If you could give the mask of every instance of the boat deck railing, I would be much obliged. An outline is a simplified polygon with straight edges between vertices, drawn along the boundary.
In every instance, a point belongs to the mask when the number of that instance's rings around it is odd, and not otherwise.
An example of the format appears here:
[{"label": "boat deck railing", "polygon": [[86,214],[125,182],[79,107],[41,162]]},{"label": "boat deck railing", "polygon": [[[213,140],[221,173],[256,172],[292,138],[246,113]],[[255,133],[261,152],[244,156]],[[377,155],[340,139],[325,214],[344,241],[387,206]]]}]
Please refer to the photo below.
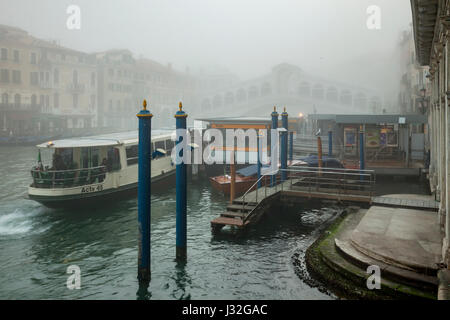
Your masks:
[{"label": "boat deck railing", "polygon": [[103,182],[106,176],[107,170],[106,166],[98,166],[98,167],[64,170],[49,170],[37,168],[32,169],[31,173],[33,180],[32,186],[36,188],[69,188]]}]

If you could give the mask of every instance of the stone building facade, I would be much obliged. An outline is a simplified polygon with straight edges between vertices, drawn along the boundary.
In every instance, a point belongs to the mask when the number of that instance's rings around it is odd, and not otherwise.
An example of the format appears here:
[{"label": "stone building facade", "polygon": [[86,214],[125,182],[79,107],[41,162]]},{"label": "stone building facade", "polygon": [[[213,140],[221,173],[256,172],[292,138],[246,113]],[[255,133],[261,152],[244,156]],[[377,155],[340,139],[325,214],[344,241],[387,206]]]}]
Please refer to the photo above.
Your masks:
[{"label": "stone building facade", "polygon": [[135,115],[141,107],[143,99],[147,99],[155,117],[153,122],[155,128],[173,126],[173,115],[177,109],[178,102],[182,100],[186,108],[194,107],[199,81],[187,71],[181,72],[173,69],[171,64],[164,65],[149,59],[142,58],[136,59],[128,49],[110,50],[91,54],[63,47],[54,42],[39,39],[18,28],[0,25],[0,136],[6,137],[25,136],[65,136],[103,132],[110,132],[137,129],[137,121]]},{"label": "stone building facade", "polygon": [[403,114],[425,114],[428,112],[430,93],[430,81],[428,80],[429,70],[429,66],[422,66],[417,62],[415,44],[412,30],[406,30],[402,33],[399,45],[401,79],[398,103],[400,110],[397,111]]},{"label": "stone building facade", "polygon": [[62,47],[53,42],[40,40],[31,36],[23,30],[6,26],[0,26],[0,88],[1,104],[0,111],[2,135],[7,136],[34,135],[56,135],[62,131],[91,128],[96,126],[96,63],[88,54]]},{"label": "stone building facade", "polygon": [[414,33],[418,63],[422,66],[430,66],[431,96],[429,116],[430,136],[430,149],[431,153],[429,175],[430,187],[436,198],[440,202],[439,217],[444,237],[443,238],[442,257],[445,264],[450,268],[450,210],[449,187],[450,175],[449,165],[450,161],[450,137],[449,133],[450,119],[449,107],[450,99],[450,68],[449,64],[450,56],[450,0],[411,0],[413,17]]}]

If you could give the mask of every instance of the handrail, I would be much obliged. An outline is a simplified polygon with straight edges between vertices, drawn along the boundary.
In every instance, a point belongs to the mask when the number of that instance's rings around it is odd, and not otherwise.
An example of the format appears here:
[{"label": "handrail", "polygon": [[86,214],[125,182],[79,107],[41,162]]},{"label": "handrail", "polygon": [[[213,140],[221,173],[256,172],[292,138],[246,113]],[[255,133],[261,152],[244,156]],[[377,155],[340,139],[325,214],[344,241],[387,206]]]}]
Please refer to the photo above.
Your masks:
[{"label": "handrail", "polygon": [[44,170],[37,168],[39,169],[31,169],[32,172],[37,172],[56,173],[61,173],[79,171],[91,170],[95,169],[106,168],[106,166],[96,166],[98,167],[81,168],[75,169],[57,170],[50,170],[42,169]]},{"label": "handrail", "polygon": [[[261,175],[261,177],[245,192],[243,196],[243,202],[242,200],[243,206],[243,212],[245,209],[245,197],[260,181],[262,181],[260,180],[266,176],[274,175],[273,174],[277,172],[275,171],[269,173]],[[256,200],[257,198],[257,193],[256,195]],[[258,190],[258,189],[259,188],[255,189]]]},{"label": "handrail", "polygon": [[[343,190],[345,194],[350,190],[357,190],[356,194],[372,197],[374,187],[376,179],[375,170],[367,170],[332,168],[300,167],[290,167],[286,169],[280,169],[262,175],[244,194],[242,198],[242,210],[244,214],[247,205],[245,199],[249,192],[263,179],[267,177],[284,171],[291,173],[285,181],[290,180],[290,188],[293,188],[293,179],[295,179],[296,174],[308,174],[307,176],[302,175],[300,180],[295,183],[295,184],[299,183],[304,186],[308,187],[309,192],[311,192],[311,187],[315,188],[317,191],[325,189],[331,190],[330,188],[337,188],[339,196]],[[253,211],[253,209],[240,219],[244,222],[249,218]],[[258,192],[259,188],[256,188],[256,201],[258,204]],[[267,184],[264,185],[266,197],[267,195]],[[283,192],[283,185],[284,181],[281,181],[281,189]],[[275,191],[277,191],[277,184],[275,187]]]}]

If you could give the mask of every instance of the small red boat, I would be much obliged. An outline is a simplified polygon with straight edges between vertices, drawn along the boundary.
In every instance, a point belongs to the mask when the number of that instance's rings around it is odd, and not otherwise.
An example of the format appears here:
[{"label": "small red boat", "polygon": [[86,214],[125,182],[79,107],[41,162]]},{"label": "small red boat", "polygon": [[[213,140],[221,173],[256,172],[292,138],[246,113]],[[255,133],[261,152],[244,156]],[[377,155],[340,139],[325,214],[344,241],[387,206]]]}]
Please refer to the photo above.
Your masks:
[{"label": "small red boat", "polygon": [[[238,196],[242,195],[253,186],[252,190],[256,189],[257,175],[257,165],[255,164],[236,171],[235,186],[235,196]],[[225,194],[226,195],[230,195],[231,183],[231,178],[230,174],[220,175],[221,176],[210,177],[210,182],[213,188]],[[295,160],[291,161],[288,161],[288,166],[309,166],[306,162],[299,160]],[[265,185],[266,181],[269,182],[269,177],[261,180],[261,185]]]}]

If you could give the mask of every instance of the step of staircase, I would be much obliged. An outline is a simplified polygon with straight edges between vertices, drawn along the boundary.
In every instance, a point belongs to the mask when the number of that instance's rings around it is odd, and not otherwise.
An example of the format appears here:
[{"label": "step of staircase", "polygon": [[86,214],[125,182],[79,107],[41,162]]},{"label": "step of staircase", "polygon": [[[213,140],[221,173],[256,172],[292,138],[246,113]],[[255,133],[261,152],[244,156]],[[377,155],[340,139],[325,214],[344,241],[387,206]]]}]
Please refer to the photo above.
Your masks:
[{"label": "step of staircase", "polygon": [[241,219],[236,218],[224,217],[221,216],[221,217],[216,218],[210,222],[212,226],[217,225],[226,225],[240,227],[244,227],[247,223],[248,222],[244,223]]},{"label": "step of staircase", "polygon": [[437,290],[438,286],[438,281],[437,277],[420,273],[407,269],[392,265],[369,256],[360,251],[349,241],[342,241],[336,238],[335,241],[335,246],[338,253],[347,261],[365,270],[366,270],[368,266],[375,265],[379,267],[381,271],[381,277],[400,283],[420,289],[433,290]]},{"label": "step of staircase", "polygon": [[257,206],[258,204],[258,202],[246,202],[248,201],[243,202],[243,200],[239,199],[233,201],[233,204],[237,204],[242,206],[242,205],[244,202],[246,206]]},{"label": "step of staircase", "polygon": [[244,209],[242,204],[231,204],[227,206],[227,210],[230,211],[234,211],[249,212],[253,210],[256,206],[252,205],[245,205]]},{"label": "step of staircase", "polygon": [[232,212],[228,211],[221,214],[222,217],[239,218],[242,218],[246,216],[246,213],[238,212]]}]

